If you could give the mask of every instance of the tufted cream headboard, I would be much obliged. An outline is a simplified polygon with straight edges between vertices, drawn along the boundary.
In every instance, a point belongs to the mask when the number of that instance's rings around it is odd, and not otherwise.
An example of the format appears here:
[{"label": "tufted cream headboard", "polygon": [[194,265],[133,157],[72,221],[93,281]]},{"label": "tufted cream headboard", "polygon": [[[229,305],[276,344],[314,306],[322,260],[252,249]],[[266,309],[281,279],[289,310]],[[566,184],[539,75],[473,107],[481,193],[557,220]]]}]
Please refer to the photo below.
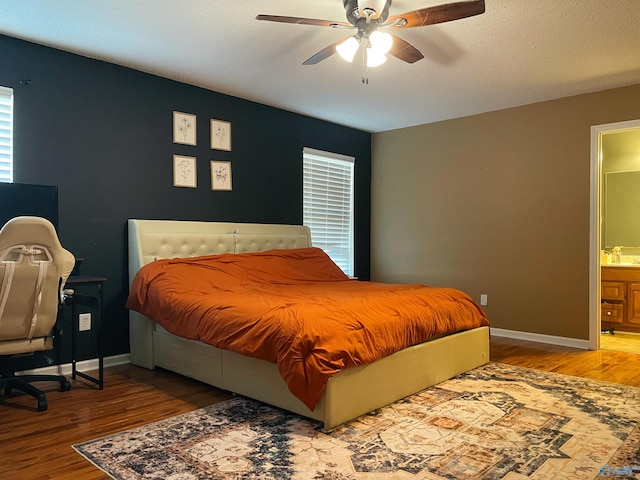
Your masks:
[{"label": "tufted cream headboard", "polygon": [[310,231],[308,227],[297,225],[230,223],[186,221],[128,219],[129,280],[130,284],[140,267],[157,259],[194,257],[213,254],[253,252],[274,249],[285,249],[309,247],[311,243]]}]

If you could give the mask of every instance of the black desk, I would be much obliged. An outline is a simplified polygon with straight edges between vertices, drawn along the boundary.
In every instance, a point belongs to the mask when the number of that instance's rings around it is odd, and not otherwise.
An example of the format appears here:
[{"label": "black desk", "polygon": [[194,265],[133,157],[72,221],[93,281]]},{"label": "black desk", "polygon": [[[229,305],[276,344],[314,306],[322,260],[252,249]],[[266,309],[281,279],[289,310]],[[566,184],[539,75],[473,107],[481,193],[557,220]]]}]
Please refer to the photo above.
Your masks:
[{"label": "black desk", "polygon": [[[72,329],[72,378],[75,379],[76,375],[98,384],[99,390],[103,390],[103,365],[102,326],[102,303],[103,299],[102,286],[107,279],[106,277],[102,277],[85,275],[73,275],[68,277],[65,288],[75,290],[70,298],[72,309],[71,327]],[[77,358],[77,333],[79,330],[79,320],[77,309],[80,306],[87,306],[95,309],[96,313],[92,318],[92,328],[95,328],[99,366],[99,374],[98,378],[93,377],[77,370],[76,366]],[[95,288],[95,294],[88,294],[77,291],[80,289],[84,290],[86,286]]]}]

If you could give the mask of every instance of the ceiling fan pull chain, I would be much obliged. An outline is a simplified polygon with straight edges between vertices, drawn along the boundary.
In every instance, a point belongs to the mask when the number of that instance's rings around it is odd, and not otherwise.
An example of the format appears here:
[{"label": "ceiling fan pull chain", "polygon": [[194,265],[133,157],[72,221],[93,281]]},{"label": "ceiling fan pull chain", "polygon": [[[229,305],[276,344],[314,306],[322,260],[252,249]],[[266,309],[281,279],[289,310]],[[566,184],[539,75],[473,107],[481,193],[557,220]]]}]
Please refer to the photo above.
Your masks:
[{"label": "ceiling fan pull chain", "polygon": [[367,47],[366,43],[361,47],[362,53],[362,72],[363,70],[362,79],[362,83],[366,85],[368,85],[369,81],[368,76],[367,55]]}]

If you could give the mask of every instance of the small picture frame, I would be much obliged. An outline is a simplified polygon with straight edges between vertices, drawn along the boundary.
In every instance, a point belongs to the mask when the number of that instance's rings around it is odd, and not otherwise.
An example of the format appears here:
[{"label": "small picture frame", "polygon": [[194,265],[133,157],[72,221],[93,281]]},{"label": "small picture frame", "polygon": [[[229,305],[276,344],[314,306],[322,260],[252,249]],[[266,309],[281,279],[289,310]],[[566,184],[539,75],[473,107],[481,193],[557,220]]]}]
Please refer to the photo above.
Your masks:
[{"label": "small picture frame", "polygon": [[196,115],[189,114],[181,112],[175,111],[173,113],[173,142],[175,143],[196,146]]},{"label": "small picture frame", "polygon": [[227,161],[211,161],[211,180],[212,190],[226,190],[228,191],[232,190],[232,183],[231,162]]},{"label": "small picture frame", "polygon": [[231,151],[231,124],[230,122],[212,119],[211,122],[211,149],[214,149],[227,151]]},{"label": "small picture frame", "polygon": [[188,156],[174,155],[173,158],[173,185],[177,187],[197,188],[196,163],[196,158]]}]

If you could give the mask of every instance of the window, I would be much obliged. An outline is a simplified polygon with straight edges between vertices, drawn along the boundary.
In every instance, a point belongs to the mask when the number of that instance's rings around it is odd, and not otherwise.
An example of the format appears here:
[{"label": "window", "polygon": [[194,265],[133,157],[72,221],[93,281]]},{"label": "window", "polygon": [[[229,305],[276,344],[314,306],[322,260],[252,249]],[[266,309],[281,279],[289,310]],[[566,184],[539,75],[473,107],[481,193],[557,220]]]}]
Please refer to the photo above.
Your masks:
[{"label": "window", "polygon": [[303,224],[310,227],[313,245],[323,249],[338,266],[349,276],[354,276],[353,193],[354,158],[342,155],[320,151],[305,147],[303,151]]},{"label": "window", "polygon": [[13,152],[13,90],[5,87],[0,87],[0,182],[7,182],[11,183],[13,180],[13,164],[12,160]]}]

